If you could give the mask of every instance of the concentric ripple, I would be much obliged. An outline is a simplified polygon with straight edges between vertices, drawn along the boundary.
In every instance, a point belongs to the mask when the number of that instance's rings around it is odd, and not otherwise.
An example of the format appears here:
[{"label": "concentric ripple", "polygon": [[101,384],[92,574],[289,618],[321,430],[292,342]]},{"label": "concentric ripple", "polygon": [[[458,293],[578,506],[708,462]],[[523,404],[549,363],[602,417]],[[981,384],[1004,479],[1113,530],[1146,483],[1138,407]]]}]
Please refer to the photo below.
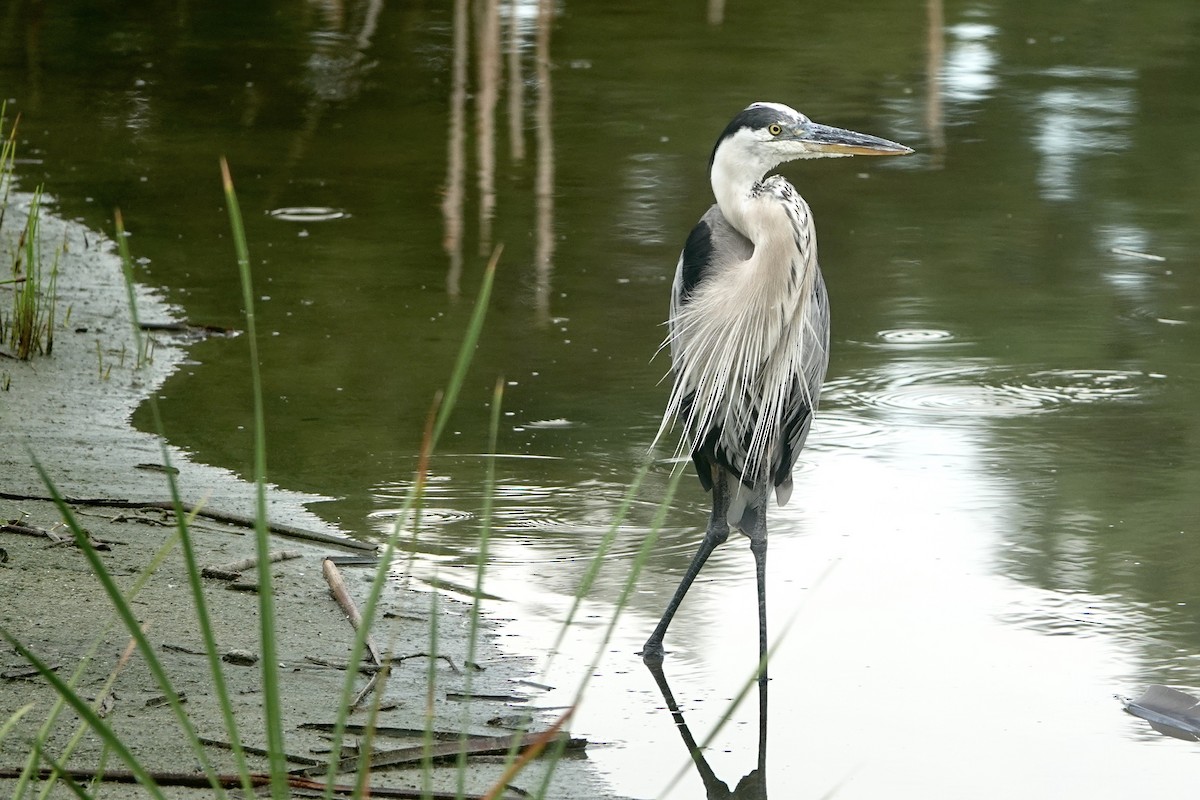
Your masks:
[{"label": "concentric ripple", "polygon": [[1049,412],[1069,407],[1099,403],[1136,401],[1144,398],[1159,378],[1139,371],[1107,370],[1069,370],[1055,369],[1021,372],[1009,367],[973,364],[937,369],[926,369],[915,364],[908,365],[903,375],[889,378],[877,375],[860,375],[829,383],[826,394],[830,406],[967,419],[982,416],[1000,417]]},{"label": "concentric ripple", "polygon": [[955,339],[954,335],[948,331],[937,329],[890,329],[879,331],[876,335],[879,340],[887,344],[904,345],[919,345],[949,342]]},{"label": "concentric ripple", "polygon": [[326,207],[309,206],[305,207],[288,207],[270,210],[268,215],[276,219],[287,221],[307,223],[328,221],[346,218],[350,216],[345,210]]},{"label": "concentric ripple", "polygon": [[[424,503],[415,537],[411,514],[400,518],[412,484],[404,480],[378,485],[374,490],[376,509],[369,514],[380,536],[390,533],[399,520],[403,534],[397,544],[404,550],[414,550],[449,564],[473,563],[486,508],[490,504],[490,529],[495,543],[490,556],[494,563],[548,564],[591,559],[599,543],[610,534],[620,508],[627,502],[629,471],[615,463],[607,470],[602,458],[590,457],[585,465],[574,465],[568,460],[515,458],[496,462],[496,482],[490,493],[477,473],[484,461],[481,457],[458,455],[433,459],[438,472],[430,475],[424,490]],[[663,488],[644,486],[640,496],[631,500],[608,552],[610,557],[633,557],[652,530]],[[681,554],[696,547],[695,531],[663,528],[661,553],[674,549],[668,542],[676,541]],[[647,480],[665,484],[671,470],[665,466]]]}]

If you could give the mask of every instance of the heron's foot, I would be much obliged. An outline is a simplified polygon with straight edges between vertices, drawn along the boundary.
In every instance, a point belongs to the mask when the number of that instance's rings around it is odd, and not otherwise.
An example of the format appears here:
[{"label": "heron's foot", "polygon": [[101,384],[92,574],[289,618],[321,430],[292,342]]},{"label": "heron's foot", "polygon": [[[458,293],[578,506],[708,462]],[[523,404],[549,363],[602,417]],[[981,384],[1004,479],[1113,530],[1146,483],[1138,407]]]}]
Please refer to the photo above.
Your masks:
[{"label": "heron's foot", "polygon": [[645,644],[639,654],[645,663],[652,664],[661,664],[664,659],[664,650],[661,639],[657,639],[652,637]]}]

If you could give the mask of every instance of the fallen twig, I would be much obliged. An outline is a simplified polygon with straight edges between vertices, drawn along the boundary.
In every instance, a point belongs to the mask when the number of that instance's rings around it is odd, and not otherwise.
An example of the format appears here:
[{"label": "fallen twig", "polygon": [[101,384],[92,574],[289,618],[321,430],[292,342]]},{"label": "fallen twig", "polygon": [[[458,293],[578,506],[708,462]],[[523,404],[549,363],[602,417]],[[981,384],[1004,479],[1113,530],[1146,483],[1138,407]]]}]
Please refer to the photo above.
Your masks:
[{"label": "fallen twig", "polygon": [[[447,761],[457,759],[462,752],[468,755],[504,755],[514,749],[523,752],[536,746],[539,753],[548,742],[562,738],[566,740],[567,747],[586,747],[586,739],[571,739],[564,734],[560,735],[557,731],[569,716],[569,711],[550,730],[513,736],[483,737],[472,737],[465,742],[449,741],[430,746],[418,745],[390,750],[373,752],[368,759],[367,768],[375,770],[380,768],[420,763],[426,761]],[[355,757],[340,760],[331,766],[335,773],[350,772],[359,768],[359,758]],[[315,777],[324,774],[328,765],[292,771],[292,776]]]},{"label": "fallen twig", "polygon": [[[315,656],[304,656],[305,660],[316,665],[329,667],[342,670],[350,669],[348,662],[340,662],[322,658]],[[373,675],[381,669],[380,665],[361,663],[357,665],[357,671],[364,674]]]},{"label": "fallen twig", "polygon": [[[268,530],[276,535],[337,546],[355,550],[374,552],[378,547],[374,544],[279,523],[268,523]],[[140,501],[110,498],[78,498],[66,497],[63,502],[70,505],[117,508],[142,508],[175,511],[174,501]],[[257,525],[253,517],[219,511],[183,502],[181,509],[186,514],[241,527],[253,528]],[[0,492],[0,499],[54,502],[53,497],[39,495],[4,492]]]},{"label": "fallen twig", "polygon": [[[305,756],[291,754],[284,752],[284,757],[287,761],[298,764],[311,766],[322,764],[321,760]],[[232,751],[231,743],[198,735],[198,739],[202,744]],[[257,756],[268,757],[270,752],[266,749],[244,744],[240,745],[244,752]]]},{"label": "fallen twig", "polygon": [[[54,773],[79,781],[87,781],[98,780],[117,783],[139,783],[138,777],[132,771],[107,769],[103,771],[80,769],[69,769],[56,773],[52,768],[42,768],[36,771],[39,780],[46,780]],[[194,772],[154,772],[149,773],[157,786],[174,786],[204,788],[212,788],[208,777],[202,773]],[[242,786],[242,777],[234,774],[218,774],[215,779],[223,788],[238,788]],[[0,768],[0,779],[9,779],[20,778],[24,772],[23,768]],[[265,786],[270,784],[270,775],[251,773],[249,777],[252,786]]]},{"label": "fallen twig", "polygon": [[[36,667],[31,665],[27,666],[21,666],[12,668],[0,673],[0,679],[8,680],[29,679],[38,677],[40,673]],[[63,666],[59,663],[52,663],[46,666],[50,671],[57,671]]]},{"label": "fallen twig", "polygon": [[453,692],[447,692],[446,699],[456,701],[466,701],[475,700],[495,702],[518,703],[524,703],[529,701],[529,698],[517,695],[470,693]]},{"label": "fallen twig", "polygon": [[[202,568],[201,573],[204,577],[230,581],[237,580],[243,572],[255,568],[258,562],[258,557],[254,556],[225,564]],[[297,551],[278,550],[269,552],[268,559],[271,563],[287,560],[301,558],[303,554]]]},{"label": "fallen twig", "polygon": [[[391,726],[373,726],[371,729],[376,737],[403,738],[421,738],[428,736],[440,741],[459,740],[463,734],[457,731],[443,731],[439,730],[427,731],[423,729]],[[337,727],[335,723],[325,723],[309,722],[300,724],[298,728],[333,734]],[[362,735],[367,731],[368,726],[360,724],[347,723],[342,727],[344,734],[355,735]],[[472,734],[468,734],[468,738],[486,738]]]},{"label": "fallen twig", "polygon": [[[362,617],[355,603],[349,594],[338,568],[331,559],[325,558],[322,562],[322,568],[325,579],[329,585],[331,594],[346,615],[353,628],[357,631],[362,623]],[[379,665],[383,663],[380,653],[368,633],[365,640],[368,653],[374,664]]]},{"label": "fallen twig", "polygon": [[431,657],[437,660],[444,660],[455,674],[462,674],[462,671],[448,655],[438,654],[435,656],[427,652],[420,652],[402,656],[392,656],[392,662],[402,663],[407,660],[422,657],[429,658]]},{"label": "fallen twig", "polygon": [[30,526],[19,524],[15,522],[11,522],[6,524],[0,525],[0,532],[4,532],[36,537],[51,538],[53,541],[58,539],[49,532],[42,529]]},{"label": "fallen twig", "polygon": [[[47,780],[54,774],[79,782],[98,780],[107,782],[132,784],[138,782],[138,777],[128,770],[103,770],[70,769],[57,773],[50,768],[42,768],[34,772],[38,780]],[[426,791],[415,789],[372,787],[368,790],[369,797],[405,800],[484,800],[483,796],[450,792]],[[151,777],[159,787],[173,786],[177,787],[212,788],[208,778],[201,773],[149,772]],[[322,796],[326,787],[326,783],[303,777],[293,776],[288,778],[288,785],[294,795],[307,797]],[[224,788],[234,789],[243,786],[241,776],[234,774],[218,774],[217,781]],[[271,779],[269,775],[260,773],[250,773],[248,777],[252,787],[265,787],[270,785]],[[0,768],[0,780],[21,778],[24,773],[24,768]],[[331,790],[334,794],[348,796],[356,792],[357,787],[350,784],[333,784]]]}]

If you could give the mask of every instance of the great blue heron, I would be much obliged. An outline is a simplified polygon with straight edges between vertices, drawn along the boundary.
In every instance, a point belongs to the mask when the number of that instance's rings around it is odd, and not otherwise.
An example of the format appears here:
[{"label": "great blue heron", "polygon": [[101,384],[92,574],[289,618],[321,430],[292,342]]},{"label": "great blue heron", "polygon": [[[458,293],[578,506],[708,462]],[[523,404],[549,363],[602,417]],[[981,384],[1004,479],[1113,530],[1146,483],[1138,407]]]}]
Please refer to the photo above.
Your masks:
[{"label": "great blue heron", "polygon": [[905,155],[912,149],[886,139],[819,124],[782,103],[754,103],[735,116],[718,138],[708,165],[715,202],[691,231],[678,261],[670,307],[669,338],[674,384],[659,433],[660,438],[677,417],[684,427],[680,450],[687,444],[702,486],[713,494],[713,507],[705,537],[641,655],[649,662],[662,661],[664,635],[684,596],[712,551],[727,540],[731,526],[747,536],[755,559],[759,609],[760,680],[765,683],[766,624],[765,574],[767,494],[773,486],[778,504],[786,504],[792,492],[792,470],[809,431],[828,363],[829,308],[817,255],[814,225],[808,204],[784,177],[765,174],[782,163],[799,159],[861,155]]}]

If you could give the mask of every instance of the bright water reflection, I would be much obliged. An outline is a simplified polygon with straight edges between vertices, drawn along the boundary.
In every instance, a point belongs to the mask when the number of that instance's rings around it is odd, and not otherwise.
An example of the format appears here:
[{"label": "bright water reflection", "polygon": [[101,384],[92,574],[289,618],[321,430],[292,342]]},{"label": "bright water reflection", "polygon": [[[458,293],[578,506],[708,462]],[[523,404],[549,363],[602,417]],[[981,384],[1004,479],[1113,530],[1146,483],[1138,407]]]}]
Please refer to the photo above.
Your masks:
[{"label": "bright water reflection", "polygon": [[[515,652],[545,650],[657,429],[665,360],[649,361],[662,337],[668,282],[682,237],[710,201],[703,165],[719,127],[748,100],[780,99],[822,119],[912,144],[919,155],[884,165],[851,160],[786,169],[814,207],[834,314],[834,348],[826,399],[799,467],[793,504],[773,514],[769,566],[772,633],[787,632],[772,664],[767,786],[773,797],[1136,797],[1191,788],[1195,746],[1154,736],[1110,699],[1155,681],[1200,690],[1199,418],[1200,274],[1195,268],[1200,197],[1200,6],[1180,0],[1151,4],[884,3],[834,6],[710,0],[664,6],[456,0],[439,6],[239,4],[129,6],[119,18],[15,1],[0,32],[0,84],[22,112],[27,180],[45,179],[67,213],[108,228],[109,208],[121,205],[149,283],[164,285],[195,321],[237,325],[240,304],[213,165],[222,152],[233,162],[255,257],[273,479],[281,484],[340,496],[321,511],[362,536],[379,536],[398,520],[426,411],[453,358],[487,255],[506,245],[485,338],[433,472],[412,567],[421,579],[469,587],[484,501],[486,403],[498,373],[507,381],[487,593]],[[675,765],[686,773],[671,797],[703,793],[655,683],[634,656],[696,546],[706,499],[687,475],[615,639],[600,645],[627,575],[669,484],[670,463],[655,463],[549,676],[545,705],[564,703],[598,651],[604,652],[575,728],[602,742],[591,754],[622,794],[660,796]],[[671,629],[665,674],[693,732],[703,739],[755,669],[753,563],[741,541],[715,554]],[[219,465],[244,469],[249,445],[244,359],[237,339],[198,344],[193,365],[165,388],[163,408],[176,443]],[[731,786],[757,764],[757,713],[751,695],[705,752],[714,773]]]}]

